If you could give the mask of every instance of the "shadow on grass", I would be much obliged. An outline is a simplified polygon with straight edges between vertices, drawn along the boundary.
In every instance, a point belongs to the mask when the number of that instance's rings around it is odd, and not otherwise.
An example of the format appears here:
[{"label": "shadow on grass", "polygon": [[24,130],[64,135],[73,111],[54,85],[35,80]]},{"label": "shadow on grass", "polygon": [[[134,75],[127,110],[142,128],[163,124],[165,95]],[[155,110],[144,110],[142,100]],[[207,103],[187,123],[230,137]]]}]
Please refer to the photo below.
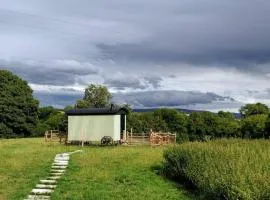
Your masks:
[{"label": "shadow on grass", "polygon": [[165,175],[162,164],[160,163],[161,164],[156,164],[151,166],[150,168],[155,174],[159,176],[163,179],[168,182],[171,182],[175,187],[181,191],[183,191],[183,194],[189,197],[190,199],[195,200],[202,200],[206,199],[206,197],[200,193],[193,183],[184,177],[170,178]]}]

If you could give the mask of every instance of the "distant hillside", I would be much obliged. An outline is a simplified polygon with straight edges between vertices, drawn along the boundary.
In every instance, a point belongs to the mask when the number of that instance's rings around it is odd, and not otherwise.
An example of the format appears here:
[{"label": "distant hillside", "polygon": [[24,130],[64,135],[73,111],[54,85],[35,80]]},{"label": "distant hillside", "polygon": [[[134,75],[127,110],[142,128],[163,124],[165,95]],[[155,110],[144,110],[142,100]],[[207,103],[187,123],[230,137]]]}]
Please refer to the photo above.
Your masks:
[{"label": "distant hillside", "polygon": [[[136,108],[132,110],[135,112],[148,112],[155,111],[156,109],[160,109],[158,108],[144,108],[138,109],[140,108]],[[189,114],[193,113],[194,112],[206,112],[203,110],[191,110],[187,109],[175,108],[177,110],[184,113]],[[240,113],[232,113],[235,117],[239,119],[240,117],[241,119],[241,117]]]}]

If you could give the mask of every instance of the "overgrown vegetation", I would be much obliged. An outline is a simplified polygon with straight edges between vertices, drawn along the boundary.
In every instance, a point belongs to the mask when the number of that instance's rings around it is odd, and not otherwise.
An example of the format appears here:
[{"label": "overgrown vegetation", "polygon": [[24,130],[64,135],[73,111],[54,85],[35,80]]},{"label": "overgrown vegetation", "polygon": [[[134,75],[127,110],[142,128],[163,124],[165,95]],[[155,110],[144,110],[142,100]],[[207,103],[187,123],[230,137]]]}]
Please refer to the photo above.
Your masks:
[{"label": "overgrown vegetation", "polygon": [[164,156],[165,159],[163,171],[167,176],[190,187],[196,188],[199,193],[204,195],[202,199],[226,199],[235,200],[270,199],[270,170],[269,166],[270,160],[270,142],[266,140],[242,140],[220,140],[201,143],[200,142],[186,143],[175,147],[165,151]]},{"label": "overgrown vegetation", "polygon": [[[69,167],[64,176],[60,181],[51,199],[56,200],[70,199],[74,200],[91,199],[114,200],[141,200],[145,199],[150,200],[162,199],[177,200],[191,199],[184,194],[182,189],[177,188],[175,184],[155,174],[151,168],[152,165],[161,164],[163,148],[154,149],[149,147],[131,148],[133,147],[111,147],[107,148],[93,147],[83,147],[83,153],[72,155],[70,162]],[[40,179],[46,178],[49,174],[50,168],[56,153],[73,151],[81,147],[73,146],[68,146],[57,144],[46,144],[43,139],[36,138],[22,139],[0,140],[0,200],[11,200],[24,199],[35,185],[39,182]]]}]

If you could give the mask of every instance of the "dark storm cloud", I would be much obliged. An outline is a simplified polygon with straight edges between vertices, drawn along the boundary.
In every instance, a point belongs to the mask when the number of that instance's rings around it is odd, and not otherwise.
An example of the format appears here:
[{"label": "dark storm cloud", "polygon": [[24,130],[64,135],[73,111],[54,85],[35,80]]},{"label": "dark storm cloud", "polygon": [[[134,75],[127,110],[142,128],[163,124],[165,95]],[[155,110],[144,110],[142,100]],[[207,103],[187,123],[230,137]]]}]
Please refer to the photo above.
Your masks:
[{"label": "dark storm cloud", "polygon": [[142,62],[152,62],[161,64],[182,63],[186,63],[194,65],[206,65],[204,64],[213,65],[225,65],[236,66],[240,68],[240,69],[244,67],[248,68],[253,67],[253,64],[261,64],[270,62],[270,41],[269,44],[269,49],[253,50],[247,50],[243,48],[242,50],[236,50],[232,48],[231,50],[223,50],[218,48],[211,50],[205,50],[193,52],[185,52],[180,49],[165,49],[161,46],[162,47],[156,47],[153,41],[153,44],[141,44],[137,45],[131,44],[104,45],[97,45],[107,56],[107,58],[109,54],[111,59],[121,59],[137,61]]},{"label": "dark storm cloud", "polygon": [[[118,0],[111,2],[103,0],[94,2],[83,0],[76,2],[70,0],[60,1],[32,1],[28,4],[23,4],[18,1],[11,1],[3,3],[1,12],[1,23],[8,28],[5,32],[17,30],[21,31],[38,30],[44,35],[58,40],[53,41],[60,46],[69,48],[63,50],[63,54],[77,53],[86,58],[90,58],[89,49],[98,48],[104,53],[98,56],[102,59],[110,58],[117,61],[123,59],[133,62],[146,63],[150,62],[159,63],[173,63],[184,62],[201,65],[208,64],[236,64],[240,67],[255,63],[268,63],[270,56],[270,1],[264,0],[236,0],[218,1],[210,0],[194,1],[180,1],[176,0],[168,1],[130,1]],[[29,34],[36,35],[35,31]]]},{"label": "dark storm cloud", "polygon": [[[112,89],[129,91],[136,90],[145,90],[145,93],[131,94],[127,93],[127,100],[139,106],[174,105],[190,105],[198,103],[205,104],[219,98],[210,93],[204,93],[192,94],[188,92],[163,92],[159,90],[186,90],[211,91],[220,94],[227,90],[238,96],[238,89],[263,90],[270,81],[270,0],[228,0],[224,1],[208,0],[172,0],[168,1],[160,0],[116,0],[112,1],[104,0],[95,1],[83,0],[74,1],[70,0],[31,0],[27,1],[11,0],[1,2],[0,7],[0,67],[11,70],[26,79],[32,84],[55,86],[75,86],[83,87],[94,80],[99,83],[104,83]],[[40,96],[41,100],[59,105],[54,100],[61,102],[64,96],[46,101],[46,94]],[[122,71],[125,77],[111,76],[116,71]],[[165,95],[172,95],[173,99],[166,99]],[[160,94],[146,90],[158,90]],[[228,72],[232,78],[227,77]],[[151,94],[156,97],[151,99]]]},{"label": "dark storm cloud", "polygon": [[[178,63],[183,62],[198,65],[212,64],[219,65],[230,65],[240,69],[245,68],[246,70],[254,68],[254,64],[268,63],[270,59],[270,39],[268,36],[270,33],[270,1],[262,1],[258,2],[241,0],[233,1],[219,2],[208,0],[202,1],[181,1],[175,2],[175,8],[171,7],[171,11],[166,13],[166,17],[161,20],[162,13],[158,16],[156,15],[156,21],[153,20],[154,16],[150,14],[146,20],[142,21],[142,24],[148,24],[152,31],[152,36],[139,43],[119,43],[112,45],[102,43],[97,45],[104,53],[108,57],[119,59],[131,60],[135,62],[174,63]],[[165,12],[168,7],[164,7]]]},{"label": "dark storm cloud", "polygon": [[188,91],[149,91],[145,92],[123,93],[117,93],[113,95],[113,101],[119,103],[126,103],[132,105],[136,107],[153,107],[168,106],[172,107],[192,105],[201,104],[207,104],[211,103],[215,101],[235,101],[231,98],[227,97],[223,97],[213,93],[207,93]]},{"label": "dark storm cloud", "polygon": [[36,62],[32,63],[31,61],[20,62],[22,61],[10,61],[0,60],[0,64],[1,68],[10,70],[23,78],[31,83],[37,84],[56,85],[66,85],[75,84],[75,76],[80,76],[94,74],[99,74],[99,69],[92,65],[88,63],[81,63],[76,61],[70,60],[57,60],[49,63],[43,62]]},{"label": "dark storm cloud", "polygon": [[[192,106],[196,106],[198,104],[205,105],[206,110],[208,105],[214,103],[218,108],[218,102],[223,103],[235,103],[234,99],[227,97],[220,96],[216,94],[212,93],[206,93],[190,91],[172,91],[153,91],[139,92],[117,93],[113,93],[113,103],[123,104],[126,103],[131,105],[135,108],[152,107],[184,107],[188,107],[192,109]],[[83,93],[74,92],[73,94],[71,90],[69,90],[66,95],[63,91],[61,94],[54,93],[38,92],[34,93],[35,98],[42,99],[41,106],[53,105],[57,107],[64,107],[68,105],[74,105],[77,100],[83,98]]]}]

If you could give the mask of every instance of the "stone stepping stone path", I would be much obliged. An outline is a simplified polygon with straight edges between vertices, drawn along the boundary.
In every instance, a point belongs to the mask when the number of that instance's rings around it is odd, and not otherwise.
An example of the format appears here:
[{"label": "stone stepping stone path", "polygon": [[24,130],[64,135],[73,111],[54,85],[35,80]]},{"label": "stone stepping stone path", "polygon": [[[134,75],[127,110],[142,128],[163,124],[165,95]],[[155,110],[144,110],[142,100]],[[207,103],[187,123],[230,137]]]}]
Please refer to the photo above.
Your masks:
[{"label": "stone stepping stone path", "polygon": [[40,180],[39,182],[26,198],[23,200],[50,200],[50,196],[54,191],[57,185],[57,181],[63,176],[68,166],[70,155],[75,153],[82,152],[82,150],[78,150],[76,151],[67,153],[57,154],[51,167],[50,175],[45,179]]}]

